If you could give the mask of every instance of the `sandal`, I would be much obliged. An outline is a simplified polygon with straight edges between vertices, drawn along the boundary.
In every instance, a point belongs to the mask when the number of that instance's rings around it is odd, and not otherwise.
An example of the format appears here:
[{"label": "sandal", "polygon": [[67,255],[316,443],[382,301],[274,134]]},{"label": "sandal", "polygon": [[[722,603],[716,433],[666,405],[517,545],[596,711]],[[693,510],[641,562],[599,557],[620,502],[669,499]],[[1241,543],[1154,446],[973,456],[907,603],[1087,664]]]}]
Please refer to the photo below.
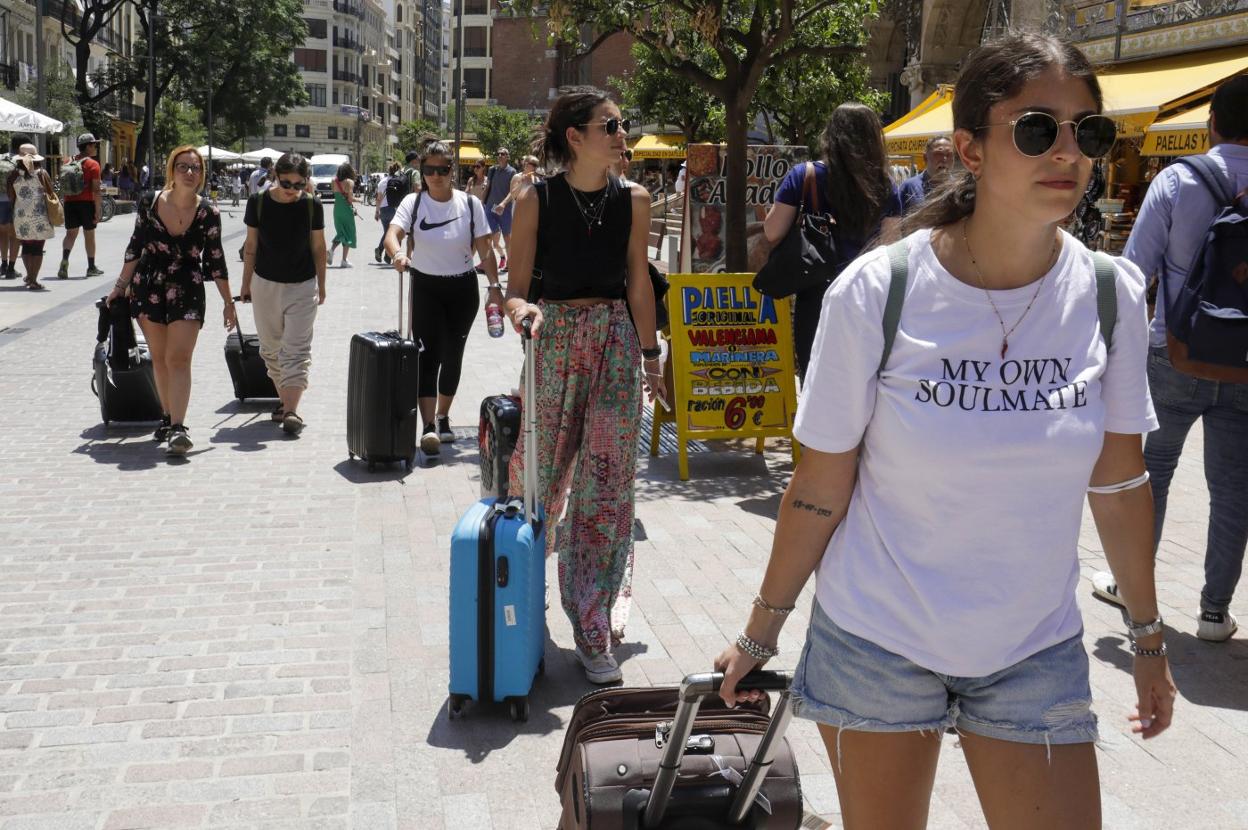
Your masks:
[{"label": "sandal", "polygon": [[285,413],[282,405],[279,403],[271,413],[271,420],[276,423],[280,423],[284,420]]},{"label": "sandal", "polygon": [[282,423],[282,429],[288,434],[293,436],[299,434],[303,429],[305,425],[304,421],[297,413],[292,411],[285,414]]},{"label": "sandal", "polygon": [[36,280],[33,281],[29,280],[25,280],[25,285],[28,290],[35,291],[40,291],[47,290],[46,286]]}]

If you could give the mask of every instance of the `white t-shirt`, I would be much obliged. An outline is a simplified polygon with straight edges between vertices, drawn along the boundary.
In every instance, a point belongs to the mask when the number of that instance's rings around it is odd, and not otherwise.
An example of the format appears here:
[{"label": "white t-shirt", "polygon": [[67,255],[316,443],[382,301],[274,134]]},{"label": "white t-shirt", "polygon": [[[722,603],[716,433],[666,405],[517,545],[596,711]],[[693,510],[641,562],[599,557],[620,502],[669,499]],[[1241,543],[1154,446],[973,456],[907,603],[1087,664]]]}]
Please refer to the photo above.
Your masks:
[{"label": "white t-shirt", "polygon": [[[1085,493],[1106,432],[1143,434],[1157,428],[1147,381],[1147,324],[1143,276],[1132,263],[1117,258],[1118,317],[1109,356],[1100,335],[1093,259],[1085,247],[1063,232],[1061,255],[1001,358],[1002,330],[983,290],[960,282],[939,265],[926,230],[910,235],[909,278],[899,329],[888,365],[876,381],[883,344],[882,318],[889,281],[889,262],[882,247],[853,261],[827,291],[793,433],[803,446],[834,454],[861,446],[858,476],[846,517],[834,533],[818,569],[816,595],[823,609],[838,626],[935,672],[960,677],[984,677],[1080,633],[1082,625],[1075,599],[1078,570],[1077,548]],[[1018,319],[1037,289],[1034,285],[991,293],[1008,329]]]},{"label": "white t-shirt", "polygon": [[265,168],[258,168],[252,172],[249,181],[249,196],[267,189],[269,170]]},{"label": "white t-shirt", "polygon": [[418,216],[413,217],[412,213],[420,194],[410,192],[398,206],[390,224],[399,226],[405,234],[410,234],[414,241],[411,266],[421,273],[438,276],[457,276],[473,270],[474,253],[470,240],[471,233],[469,211],[470,199],[475,222],[475,238],[487,237],[490,231],[482,203],[462,191],[452,190],[451,200],[439,202],[425,193],[419,200]]},{"label": "white t-shirt", "polygon": [[386,195],[386,188],[391,176],[383,174],[378,180],[376,185],[377,203],[377,208],[387,208],[389,207]]}]

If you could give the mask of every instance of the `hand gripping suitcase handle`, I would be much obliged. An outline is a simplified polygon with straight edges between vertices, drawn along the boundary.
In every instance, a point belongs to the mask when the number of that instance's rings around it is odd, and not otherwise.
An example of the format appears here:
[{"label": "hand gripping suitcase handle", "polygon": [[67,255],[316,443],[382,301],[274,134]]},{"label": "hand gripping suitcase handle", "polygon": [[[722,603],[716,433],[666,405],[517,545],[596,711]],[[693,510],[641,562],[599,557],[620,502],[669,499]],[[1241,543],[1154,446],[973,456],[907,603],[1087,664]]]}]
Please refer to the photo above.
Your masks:
[{"label": "hand gripping suitcase handle", "polygon": [[[680,686],[679,703],[644,814],[643,827],[657,827],[662,821],[702,699],[719,691],[724,679],[723,673],[715,672],[688,675]],[[728,823],[737,826],[745,819],[758,794],[792,716],[788,688],[793,676],[790,672],[755,671],[746,675],[738,684],[738,688],[781,692],[780,699],[729,810]]]},{"label": "hand gripping suitcase handle", "polygon": [[523,493],[525,519],[536,526],[536,498],[538,486],[536,455],[536,391],[534,346],[532,329],[533,319],[526,316],[521,323],[525,357],[524,362],[524,385],[523,408],[524,430],[524,470]]}]

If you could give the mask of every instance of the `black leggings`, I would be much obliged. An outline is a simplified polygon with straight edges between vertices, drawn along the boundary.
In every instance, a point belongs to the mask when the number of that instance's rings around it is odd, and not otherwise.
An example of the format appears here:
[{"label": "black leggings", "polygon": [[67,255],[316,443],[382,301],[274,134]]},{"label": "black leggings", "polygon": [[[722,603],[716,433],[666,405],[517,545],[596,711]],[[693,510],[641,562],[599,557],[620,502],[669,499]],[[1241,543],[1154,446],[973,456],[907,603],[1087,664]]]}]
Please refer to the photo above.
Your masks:
[{"label": "black leggings", "polygon": [[412,271],[412,307],[413,335],[424,347],[420,363],[418,395],[423,398],[437,395],[454,396],[458,387],[466,342],[479,308],[479,287],[475,271],[449,277],[429,275]]}]

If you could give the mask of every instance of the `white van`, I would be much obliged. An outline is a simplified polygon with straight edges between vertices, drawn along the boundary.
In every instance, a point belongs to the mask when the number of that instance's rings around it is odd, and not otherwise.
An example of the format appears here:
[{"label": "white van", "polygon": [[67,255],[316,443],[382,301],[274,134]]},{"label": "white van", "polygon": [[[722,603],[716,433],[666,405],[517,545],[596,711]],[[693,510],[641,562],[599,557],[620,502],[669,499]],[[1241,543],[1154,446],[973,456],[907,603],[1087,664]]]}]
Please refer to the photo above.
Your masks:
[{"label": "white van", "polygon": [[333,201],[332,181],[336,178],[338,168],[341,164],[350,162],[350,156],[343,154],[318,154],[310,157],[309,162],[311,166],[311,179],[317,194],[322,200]]}]

